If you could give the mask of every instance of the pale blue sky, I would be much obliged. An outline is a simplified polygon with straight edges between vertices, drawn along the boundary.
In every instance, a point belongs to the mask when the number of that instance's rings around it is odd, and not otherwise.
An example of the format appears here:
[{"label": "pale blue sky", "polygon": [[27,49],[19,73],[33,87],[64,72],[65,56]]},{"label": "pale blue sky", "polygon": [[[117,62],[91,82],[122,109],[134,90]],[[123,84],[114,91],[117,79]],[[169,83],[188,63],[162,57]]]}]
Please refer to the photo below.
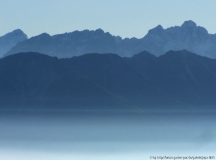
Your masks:
[{"label": "pale blue sky", "polygon": [[216,0],[0,0],[0,37],[6,33],[18,28],[22,29],[29,37],[37,35],[41,33],[46,32],[52,35],[67,32],[71,32],[75,30],[81,30],[88,29],[93,30],[101,28],[106,32],[109,32],[114,35],[118,35],[124,38],[127,37],[133,37],[142,38],[148,31],[148,30],[160,24],[165,28],[167,28],[171,26],[180,25],[186,20],[191,20],[196,21],[197,25],[205,27],[210,33],[216,33],[216,23],[215,19],[216,13]]}]

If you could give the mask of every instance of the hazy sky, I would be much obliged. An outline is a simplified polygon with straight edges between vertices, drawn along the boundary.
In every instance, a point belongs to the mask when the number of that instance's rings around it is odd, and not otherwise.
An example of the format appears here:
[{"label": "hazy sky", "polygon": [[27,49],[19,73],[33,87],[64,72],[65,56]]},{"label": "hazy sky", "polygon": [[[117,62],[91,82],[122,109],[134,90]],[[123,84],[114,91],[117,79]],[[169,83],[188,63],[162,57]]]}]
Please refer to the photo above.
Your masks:
[{"label": "hazy sky", "polygon": [[215,19],[216,11],[216,0],[0,0],[0,37],[6,33],[18,28],[22,29],[29,37],[37,35],[46,32],[51,35],[74,31],[75,30],[81,30],[88,29],[93,30],[101,28],[106,32],[109,32],[114,35],[118,35],[124,38],[127,37],[134,37],[141,38],[147,33],[149,29],[153,28],[159,24],[166,28],[171,26],[180,25],[186,20],[191,20],[196,21],[197,25],[205,27],[210,33],[216,33],[216,23]]}]

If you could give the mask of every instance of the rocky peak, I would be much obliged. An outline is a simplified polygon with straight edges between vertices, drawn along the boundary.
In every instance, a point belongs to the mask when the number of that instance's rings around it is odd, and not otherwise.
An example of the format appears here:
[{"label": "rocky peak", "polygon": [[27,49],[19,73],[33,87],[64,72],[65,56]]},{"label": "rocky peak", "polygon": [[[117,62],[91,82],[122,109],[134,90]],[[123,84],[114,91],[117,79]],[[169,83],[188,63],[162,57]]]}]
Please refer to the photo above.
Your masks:
[{"label": "rocky peak", "polygon": [[160,34],[164,32],[164,30],[162,26],[160,25],[159,25],[154,28],[150,30],[149,30],[148,34]]},{"label": "rocky peak", "polygon": [[17,29],[11,32],[11,33],[17,36],[22,36],[26,38],[27,39],[28,38],[26,34],[20,29]]},{"label": "rocky peak", "polygon": [[184,36],[194,38],[197,40],[195,41],[203,41],[203,40],[208,38],[209,34],[208,36],[208,31],[204,28],[196,25],[196,23],[190,20],[189,21],[185,21],[180,28],[181,28],[181,30],[184,34]]},{"label": "rocky peak", "polygon": [[6,38],[15,37],[19,37],[20,39],[24,39],[24,40],[28,39],[27,35],[21,30],[19,29],[15,29],[17,30],[13,30],[13,31],[6,34],[1,37],[0,38]]},{"label": "rocky peak", "polygon": [[46,33],[43,33],[39,35],[34,37],[30,38],[31,40],[34,39],[40,40],[49,39],[51,36],[50,35]]},{"label": "rocky peak", "polygon": [[181,26],[181,28],[196,28],[197,27],[196,23],[191,20],[187,20],[189,21],[185,21]]},{"label": "rocky peak", "polygon": [[21,30],[19,29],[17,29],[4,35],[0,37],[0,57],[1,57],[6,53],[13,47],[18,43],[24,41],[28,39],[27,35]]},{"label": "rocky peak", "polygon": [[105,34],[104,33],[104,31],[103,30],[99,28],[100,29],[96,29],[95,32],[97,35]]}]

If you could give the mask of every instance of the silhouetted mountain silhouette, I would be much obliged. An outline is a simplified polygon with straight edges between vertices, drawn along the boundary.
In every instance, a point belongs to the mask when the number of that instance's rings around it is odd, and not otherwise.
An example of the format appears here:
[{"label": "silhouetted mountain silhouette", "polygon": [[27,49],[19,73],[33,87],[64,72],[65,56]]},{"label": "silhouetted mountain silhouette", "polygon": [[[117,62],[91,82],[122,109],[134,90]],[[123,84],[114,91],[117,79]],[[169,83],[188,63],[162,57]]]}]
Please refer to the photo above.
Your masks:
[{"label": "silhouetted mountain silhouette", "polygon": [[145,50],[157,56],[163,55],[165,53],[170,50],[176,51],[185,49],[192,52],[196,53],[200,55],[212,58],[216,58],[216,35],[208,34],[208,31],[204,28],[196,25],[196,23],[190,20],[185,22],[180,26],[172,27],[165,29],[160,25],[152,29],[150,29],[146,36],[140,39],[134,38],[129,39],[129,38],[122,39],[121,37],[117,36],[113,36],[107,32],[105,33],[102,29],[98,29],[94,31],[85,30],[51,36],[45,33],[31,38],[18,44],[9,51],[6,55],[9,55],[21,52],[27,52],[31,51],[46,54],[52,56],[56,56],[60,58],[72,57],[89,53],[114,53],[119,55],[123,57],[130,57]]},{"label": "silhouetted mountain silhouette", "polygon": [[116,108],[121,109],[132,108],[136,106],[143,109],[156,107],[162,109],[179,107],[183,109],[188,107],[203,108],[212,108],[216,103],[216,60],[211,59],[194,54],[184,50],[182,51],[170,51],[161,56],[157,57],[145,51],[138,54],[130,58],[123,58],[114,54],[88,54],[67,59],[60,59],[37,53],[32,52],[15,54],[4,58],[0,60],[0,102],[1,108],[55,108],[62,109],[64,108],[77,109],[85,108],[92,109]]}]

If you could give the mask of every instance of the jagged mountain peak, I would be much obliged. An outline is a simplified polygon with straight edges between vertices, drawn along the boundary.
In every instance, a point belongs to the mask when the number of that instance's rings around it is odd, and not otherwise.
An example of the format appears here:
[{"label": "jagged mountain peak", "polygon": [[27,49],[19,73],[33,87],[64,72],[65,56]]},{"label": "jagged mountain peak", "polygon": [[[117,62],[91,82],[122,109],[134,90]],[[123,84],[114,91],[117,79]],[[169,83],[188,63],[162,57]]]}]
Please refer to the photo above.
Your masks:
[{"label": "jagged mountain peak", "polygon": [[0,37],[0,57],[1,57],[6,53],[13,47],[18,43],[24,41],[28,39],[27,35],[20,29],[15,29],[17,30],[14,30]]},{"label": "jagged mountain peak", "polygon": [[[86,29],[82,30],[76,30],[72,32],[67,33],[65,34],[70,34],[74,35],[79,34],[85,34],[94,33],[98,35],[101,35],[105,33],[104,30],[103,30],[100,28],[99,28],[95,30],[90,30]],[[57,35],[61,35],[63,34],[59,34]]]},{"label": "jagged mountain peak", "polygon": [[164,32],[164,30],[162,26],[160,25],[159,25],[154,28],[149,30],[148,34],[146,35],[151,34],[159,34]]},{"label": "jagged mountain peak", "polygon": [[36,41],[35,40],[38,42],[40,42],[41,40],[41,42],[45,40],[49,39],[52,37],[47,33],[42,33],[42,34],[32,37],[28,40],[32,41]]},{"label": "jagged mountain peak", "polygon": [[104,31],[100,28],[95,30],[96,34],[104,34]]},{"label": "jagged mountain peak", "polygon": [[164,30],[162,26],[160,25],[159,25],[154,28],[157,30]]},{"label": "jagged mountain peak", "polygon": [[8,36],[21,36],[27,39],[28,38],[26,34],[20,29],[16,29],[6,34],[1,37],[0,38]]},{"label": "jagged mountain peak", "polygon": [[18,34],[22,34],[27,35],[20,29],[16,29],[11,32],[12,33]]},{"label": "jagged mountain peak", "polygon": [[50,37],[50,35],[49,34],[44,32],[45,33],[43,33],[39,35],[34,37],[40,37],[38,36],[45,37]]}]

